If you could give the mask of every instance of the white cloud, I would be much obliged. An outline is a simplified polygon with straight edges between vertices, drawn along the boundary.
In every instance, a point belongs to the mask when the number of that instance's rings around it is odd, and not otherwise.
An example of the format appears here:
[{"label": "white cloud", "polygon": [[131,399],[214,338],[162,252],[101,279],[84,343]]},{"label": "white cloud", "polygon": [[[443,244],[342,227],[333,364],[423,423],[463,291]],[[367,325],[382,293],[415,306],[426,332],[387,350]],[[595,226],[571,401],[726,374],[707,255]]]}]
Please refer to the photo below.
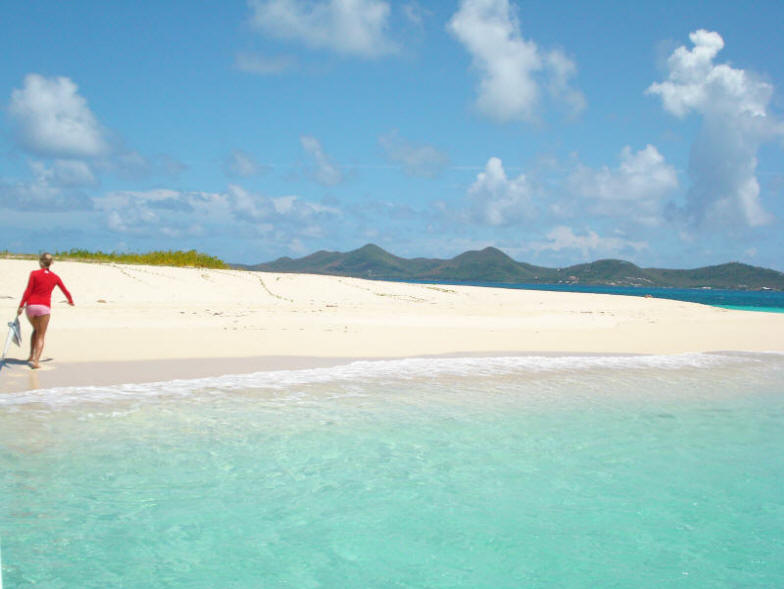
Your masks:
[{"label": "white cloud", "polygon": [[98,210],[107,210],[113,208],[129,205],[135,203],[158,203],[173,200],[187,199],[190,193],[169,189],[155,189],[146,191],[134,191],[126,190],[109,192],[95,199]]},{"label": "white cloud", "polygon": [[338,209],[317,203],[306,201],[295,195],[270,198],[275,213],[280,215],[304,219],[321,214],[337,215],[341,213]]},{"label": "white cloud", "polygon": [[36,179],[28,182],[15,182],[9,183],[4,181],[0,182],[0,208],[15,210],[33,210],[41,208],[56,210],[66,208],[57,206],[62,196],[62,190],[37,177]]},{"label": "white cloud", "polygon": [[79,160],[61,160],[59,159],[54,161],[52,167],[48,168],[41,162],[34,162],[30,165],[38,177],[44,178],[53,185],[64,188],[96,186],[98,182],[90,167],[86,162]]},{"label": "white cloud", "polygon": [[695,47],[691,50],[683,46],[678,47],[667,60],[669,72],[668,81],[652,84],[648,89],[649,93],[660,95],[666,110],[679,117],[684,117],[691,109],[700,112],[707,109],[725,111],[729,114],[748,114],[754,116],[765,116],[772,89],[769,84],[752,81],[744,70],[735,69],[726,64],[714,65],[713,60],[724,47],[724,42],[719,33],[699,30],[688,35]]},{"label": "white cloud", "polygon": [[575,77],[577,72],[576,65],[561,50],[553,50],[547,54],[546,61],[548,76],[547,86],[551,96],[564,102],[573,117],[579,114],[586,108],[586,101],[584,95],[578,90],[570,85],[571,78]]},{"label": "white cloud", "polygon": [[749,227],[765,225],[773,220],[761,203],[759,183],[756,178],[757,152],[763,143],[784,137],[784,125],[767,111],[774,88],[745,70],[733,68],[727,64],[714,64],[714,58],[724,46],[723,38],[716,32],[698,30],[689,35],[694,47],[690,50],[682,46],[676,49],[668,59],[668,79],[648,87],[647,93],[661,96],[664,109],[681,119],[692,111],[702,116],[702,128],[692,148],[689,170],[693,183],[685,212],[690,219],[698,224],[707,220],[736,226],[739,219]]},{"label": "white cloud", "polygon": [[263,75],[270,75],[279,74],[296,67],[296,59],[292,56],[287,55],[277,56],[267,56],[255,53],[243,52],[238,52],[235,57],[234,67],[239,70],[248,73]]},{"label": "white cloud", "polygon": [[309,136],[302,136],[301,143],[311,162],[308,166],[308,174],[317,182],[325,186],[333,186],[342,182],[344,178],[343,174],[338,166],[334,164],[324,151],[320,143],[316,138]]},{"label": "white cloud", "polygon": [[289,242],[288,249],[295,254],[301,256],[306,254],[307,250],[305,246],[301,240],[296,237]]},{"label": "white cloud", "polygon": [[101,171],[116,174],[125,179],[138,180],[158,176],[177,176],[189,167],[173,157],[163,154],[150,157],[143,155],[137,151],[124,149],[116,151],[111,158],[101,159],[96,162],[96,166]]},{"label": "white cloud", "polygon": [[224,169],[227,174],[231,176],[244,177],[242,178],[258,175],[263,169],[261,165],[257,162],[253,156],[241,150],[233,150],[227,159],[224,164]]},{"label": "white cloud", "polygon": [[230,185],[228,189],[228,197],[233,214],[238,220],[251,221],[256,221],[267,220],[271,218],[274,212],[274,207],[269,199],[254,194],[237,185]]},{"label": "white cloud", "polygon": [[341,54],[372,58],[397,52],[398,48],[387,36],[390,4],[380,0],[327,0],[317,1],[291,0],[248,0],[251,11],[250,23],[254,28],[271,37],[282,39],[300,41],[313,48],[325,48]]},{"label": "white cloud", "polygon": [[156,235],[160,233],[168,236],[195,235],[201,234],[203,229],[199,223],[206,220],[211,223],[228,226],[232,221],[230,206],[227,196],[221,193],[193,192],[185,192],[168,189],[155,189],[147,191],[113,191],[91,199],[95,209],[105,214],[107,226],[115,232],[143,235]]},{"label": "white cloud", "polygon": [[89,108],[86,99],[79,94],[77,85],[67,77],[57,77],[49,78],[36,74],[29,74],[25,77],[22,89],[13,89],[8,112],[16,129],[17,139],[21,146],[35,154],[55,157],[70,158],[98,157],[108,153],[109,147],[105,137],[105,131]]},{"label": "white cloud", "polygon": [[306,237],[319,237],[323,235],[326,227],[330,227],[341,214],[339,209],[304,200],[295,195],[273,197],[252,193],[237,185],[230,185],[227,194],[234,218],[248,224],[258,233],[272,236],[279,241],[289,241],[293,236]]},{"label": "white cloud", "polygon": [[468,190],[468,198],[471,204],[471,213],[474,220],[484,224],[495,226],[508,225],[532,217],[533,213],[533,188],[524,174],[512,179],[508,178],[505,171],[501,160],[495,156],[488,160],[484,171],[478,174],[475,181]]},{"label": "white cloud", "polygon": [[238,185],[230,185],[226,197],[235,218],[246,221],[265,221],[277,224],[287,221],[292,222],[298,222],[312,220],[320,216],[335,216],[340,215],[340,209],[305,200],[295,195],[290,195],[279,197],[271,197],[251,192]]},{"label": "white cloud", "polygon": [[110,132],[100,124],[74,82],[66,77],[46,77],[36,74],[29,74],[24,78],[23,87],[12,91],[8,112],[15,131],[18,144],[27,151],[50,160],[46,181],[53,186],[64,188],[97,184],[96,174],[113,173],[125,178],[136,179],[156,175],[175,176],[187,168],[183,163],[165,154],[149,157],[122,146],[121,140],[113,136],[111,146],[109,142]]},{"label": "white cloud", "polygon": [[380,137],[379,142],[385,152],[387,159],[401,165],[407,175],[432,178],[440,174],[448,163],[449,159],[447,155],[430,145],[414,145],[399,136],[399,132],[395,130]]},{"label": "white cloud", "polygon": [[50,167],[43,162],[34,160],[27,162],[33,177],[28,181],[5,182],[0,181],[0,206],[7,209],[26,210],[34,210],[38,209],[58,211],[71,210],[85,210],[91,208],[91,201],[80,189],[94,186],[98,183],[91,169],[85,162],[77,160],[55,160]]},{"label": "white cloud", "polygon": [[573,229],[567,226],[557,226],[546,235],[547,241],[531,243],[529,248],[537,252],[548,251],[579,250],[584,259],[599,256],[617,255],[622,252],[627,251],[638,252],[649,248],[648,243],[627,240],[619,237],[601,237],[596,232],[589,229],[582,235],[576,234]]},{"label": "white cloud", "polygon": [[459,8],[446,27],[466,48],[472,57],[474,66],[480,73],[477,106],[484,115],[501,123],[515,120],[530,121],[535,119],[541,91],[537,73],[544,72],[550,94],[556,99],[565,102],[573,113],[581,111],[586,103],[581,93],[569,85],[569,81],[576,73],[576,66],[561,50],[542,54],[535,42],[522,38],[518,20],[508,0],[462,0]]},{"label": "white cloud", "polygon": [[112,191],[92,199],[95,208],[103,217],[106,228],[116,233],[148,237],[155,236],[229,238],[239,242],[250,239],[263,238],[266,243],[288,243],[295,239],[307,239],[320,237],[336,227],[336,223],[343,215],[337,208],[306,200],[294,195],[272,197],[252,192],[234,183],[224,191],[215,193],[161,189],[142,191]]},{"label": "white cloud", "polygon": [[567,187],[572,194],[591,201],[590,209],[594,213],[616,216],[627,216],[645,224],[657,224],[661,219],[662,202],[678,187],[677,173],[673,166],[669,165],[654,146],[649,145],[634,153],[628,145],[621,150],[619,168],[612,170],[605,166],[597,170],[579,164],[567,179]]},{"label": "white cloud", "polygon": [[276,213],[281,214],[285,214],[289,213],[293,210],[298,197],[293,195],[288,196],[280,197],[270,199],[273,207]]},{"label": "white cloud", "polygon": [[538,86],[532,74],[543,67],[536,44],[522,38],[517,19],[511,11],[507,0],[462,0],[459,11],[449,21],[448,28],[466,47],[473,57],[475,67],[480,71],[482,77],[479,90],[478,107],[485,115],[500,121],[507,121],[517,119],[532,120],[539,93]]},{"label": "white cloud", "polygon": [[425,11],[415,0],[411,2],[408,2],[401,7],[404,17],[413,25],[421,28],[424,24],[424,17],[426,13],[429,14],[429,11]]}]

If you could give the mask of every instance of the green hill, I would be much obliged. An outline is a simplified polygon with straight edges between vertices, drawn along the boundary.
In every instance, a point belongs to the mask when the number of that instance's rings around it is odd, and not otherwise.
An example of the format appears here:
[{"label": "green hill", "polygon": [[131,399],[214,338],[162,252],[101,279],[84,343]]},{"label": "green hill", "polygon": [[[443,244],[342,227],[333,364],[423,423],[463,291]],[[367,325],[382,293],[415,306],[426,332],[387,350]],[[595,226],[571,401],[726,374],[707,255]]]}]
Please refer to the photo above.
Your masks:
[{"label": "green hill", "polygon": [[489,247],[479,251],[469,251],[459,255],[450,260],[441,261],[425,274],[419,274],[416,278],[423,279],[430,278],[440,280],[499,282],[527,282],[533,279],[533,273],[496,248]]},{"label": "green hill", "polygon": [[596,284],[626,286],[664,286],[658,279],[645,270],[628,261],[611,259],[605,259],[590,263],[571,266],[560,271],[561,278],[568,282],[596,285]]},{"label": "green hill", "polygon": [[673,285],[685,288],[699,287],[707,285],[717,288],[756,289],[766,287],[784,291],[784,286],[781,285],[783,273],[770,269],[733,262],[724,264],[687,270],[657,269],[650,269],[649,272],[663,281]]},{"label": "green hill", "polygon": [[422,258],[408,259],[395,256],[372,243],[347,253],[322,251],[297,259],[284,257],[274,261],[250,266],[237,266],[253,270],[279,272],[338,275],[377,279],[450,281],[459,282],[491,282],[515,284],[569,284],[695,288],[764,289],[784,290],[784,273],[736,262],[687,270],[650,268],[642,268],[628,261],[608,259],[561,268],[546,268],[516,261],[495,247],[465,252],[449,260]]},{"label": "green hill", "polygon": [[321,274],[388,279],[407,279],[412,273],[424,273],[438,261],[422,259],[409,260],[397,257],[371,243],[361,248],[345,253],[320,251],[296,260],[284,257],[269,263],[244,267],[254,270]]}]

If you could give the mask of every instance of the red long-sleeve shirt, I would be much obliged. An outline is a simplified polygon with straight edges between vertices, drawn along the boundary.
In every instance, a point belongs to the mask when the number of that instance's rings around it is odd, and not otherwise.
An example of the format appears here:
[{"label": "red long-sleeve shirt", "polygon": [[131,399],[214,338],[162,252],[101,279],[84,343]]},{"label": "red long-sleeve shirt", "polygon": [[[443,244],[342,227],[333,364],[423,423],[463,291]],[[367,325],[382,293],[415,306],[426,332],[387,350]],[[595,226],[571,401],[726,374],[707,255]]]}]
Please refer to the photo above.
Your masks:
[{"label": "red long-sleeve shirt", "polygon": [[51,294],[55,286],[58,286],[65,295],[69,303],[73,304],[73,300],[71,295],[59,277],[47,269],[44,268],[31,272],[28,284],[21,301],[20,308],[27,304],[34,304],[51,306]]}]

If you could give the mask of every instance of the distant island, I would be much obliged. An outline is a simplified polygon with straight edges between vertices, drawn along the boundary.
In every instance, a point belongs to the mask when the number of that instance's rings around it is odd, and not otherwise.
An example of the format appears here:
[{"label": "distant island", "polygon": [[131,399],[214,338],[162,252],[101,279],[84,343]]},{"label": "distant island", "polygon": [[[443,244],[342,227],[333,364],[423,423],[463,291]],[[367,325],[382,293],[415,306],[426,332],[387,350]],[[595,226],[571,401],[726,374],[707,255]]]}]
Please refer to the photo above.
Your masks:
[{"label": "distant island", "polygon": [[489,247],[479,251],[468,251],[448,260],[424,258],[399,258],[372,243],[350,252],[338,252],[320,251],[298,259],[283,257],[271,262],[252,265],[234,265],[234,267],[260,271],[333,275],[385,280],[402,280],[458,282],[485,282],[515,284],[569,284],[646,287],[711,288],[746,290],[784,290],[784,273],[773,270],[735,262],[692,269],[642,268],[625,260],[607,259],[561,268],[549,268],[516,261],[497,248]]}]

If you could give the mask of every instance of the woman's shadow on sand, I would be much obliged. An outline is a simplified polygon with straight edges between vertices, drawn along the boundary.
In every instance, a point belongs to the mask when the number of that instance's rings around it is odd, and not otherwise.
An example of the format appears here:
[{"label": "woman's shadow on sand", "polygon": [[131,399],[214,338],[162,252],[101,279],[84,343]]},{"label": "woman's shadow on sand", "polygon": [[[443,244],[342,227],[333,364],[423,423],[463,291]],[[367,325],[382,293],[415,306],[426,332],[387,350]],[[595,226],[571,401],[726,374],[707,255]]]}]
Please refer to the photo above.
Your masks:
[{"label": "woman's shadow on sand", "polygon": [[[0,362],[0,370],[6,366],[29,366],[29,361],[25,360],[13,358],[6,358]],[[41,364],[47,363],[52,361],[52,358],[45,358],[40,360]]]}]

